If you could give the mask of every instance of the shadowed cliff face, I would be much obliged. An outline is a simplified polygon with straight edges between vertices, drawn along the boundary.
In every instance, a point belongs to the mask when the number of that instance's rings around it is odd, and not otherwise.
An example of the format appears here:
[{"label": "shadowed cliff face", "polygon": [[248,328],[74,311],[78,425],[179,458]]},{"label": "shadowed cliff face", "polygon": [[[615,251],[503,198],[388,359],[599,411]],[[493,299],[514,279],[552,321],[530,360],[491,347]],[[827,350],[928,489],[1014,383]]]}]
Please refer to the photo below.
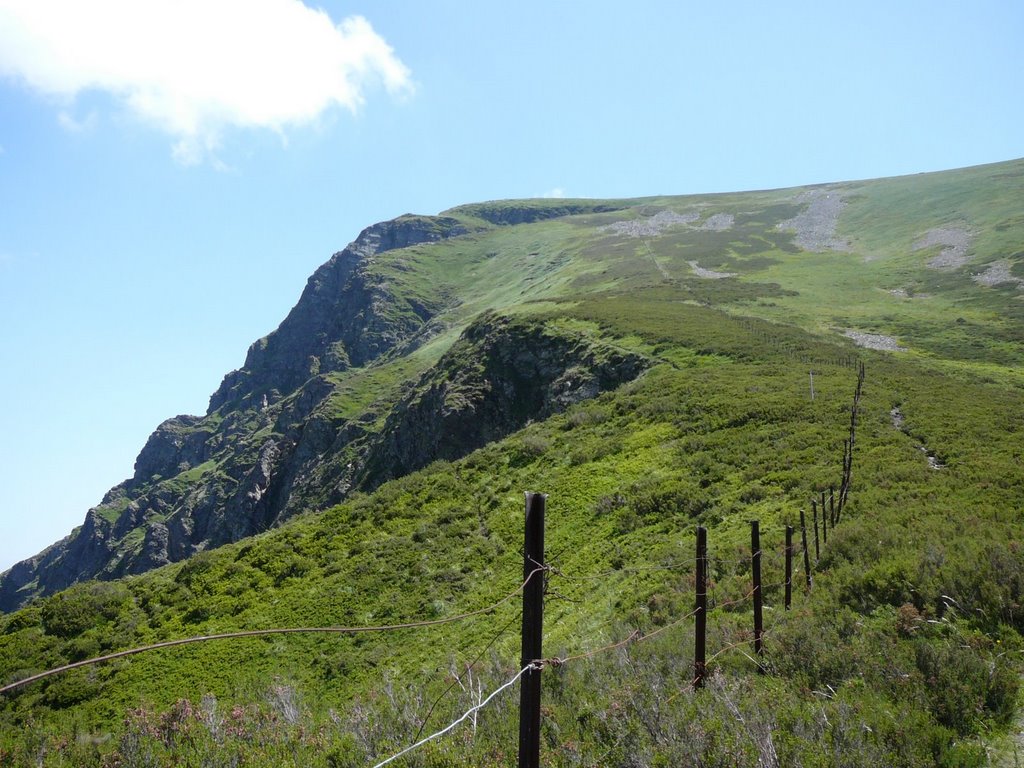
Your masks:
[{"label": "shadowed cliff face", "polygon": [[524,427],[530,421],[545,419],[575,403],[589,399],[637,377],[648,366],[645,359],[572,334],[553,331],[541,323],[487,316],[466,330],[461,339],[392,411],[380,438],[371,448],[360,476],[360,486],[370,489],[389,479],[399,477],[439,459],[453,460]]}]

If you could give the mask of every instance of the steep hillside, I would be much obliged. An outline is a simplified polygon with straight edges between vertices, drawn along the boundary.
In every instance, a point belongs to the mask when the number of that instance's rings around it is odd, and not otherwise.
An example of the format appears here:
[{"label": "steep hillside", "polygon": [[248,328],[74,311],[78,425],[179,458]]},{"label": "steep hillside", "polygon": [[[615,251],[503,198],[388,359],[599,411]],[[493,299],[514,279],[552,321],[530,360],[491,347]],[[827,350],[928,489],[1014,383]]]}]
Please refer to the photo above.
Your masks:
[{"label": "steep hillside", "polygon": [[[802,189],[626,201],[527,201],[483,203],[376,225],[318,270],[278,331],[252,345],[243,368],[226,376],[204,417],[180,416],[162,423],[139,455],[134,476],[110,492],[70,537],[3,575],[0,680],[10,682],[57,665],[151,642],[244,629],[376,625],[448,618],[485,608],[515,590],[522,574],[522,491],[548,491],[549,604],[545,648],[576,661],[547,670],[546,764],[563,765],[743,764],[820,765],[983,765],[984,736],[1006,727],[1014,709],[1022,647],[1024,463],[1019,432],[1024,421],[1024,161],[960,171]],[[456,623],[394,635],[293,635],[218,642],[145,654],[35,682],[0,702],[0,757],[26,761],[41,753],[54,765],[226,760],[324,765],[368,764],[406,745],[508,679],[517,664],[515,599]],[[867,363],[848,514],[816,555],[813,589],[781,611],[781,529],[840,477],[858,361]],[[709,527],[713,550],[715,682],[705,696],[691,692],[694,534],[697,524]],[[501,704],[454,747],[432,746],[421,759],[432,765],[506,765],[513,709]],[[766,678],[747,657],[751,518],[764,529],[770,624]],[[663,630],[634,649],[619,641]],[[463,693],[440,697],[450,682]]]}]

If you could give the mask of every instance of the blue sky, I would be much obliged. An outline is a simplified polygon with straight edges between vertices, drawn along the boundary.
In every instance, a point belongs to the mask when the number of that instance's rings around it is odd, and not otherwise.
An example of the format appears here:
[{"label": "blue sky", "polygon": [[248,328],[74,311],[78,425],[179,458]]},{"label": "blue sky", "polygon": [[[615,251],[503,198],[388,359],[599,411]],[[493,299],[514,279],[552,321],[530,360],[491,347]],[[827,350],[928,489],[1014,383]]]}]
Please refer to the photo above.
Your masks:
[{"label": "blue sky", "polygon": [[311,271],[370,224],[407,212],[434,213],[458,204],[488,199],[550,195],[609,197],[730,191],[940,170],[1024,156],[1024,6],[1016,2],[787,3],[590,2],[327,2],[307,8],[295,0],[59,1],[0,0],[0,399],[7,407],[0,445],[0,571],[69,533],[110,486],[131,475],[135,456],[159,421],[178,413],[202,413],[224,373],[242,364],[248,344],[274,329],[297,299]]}]

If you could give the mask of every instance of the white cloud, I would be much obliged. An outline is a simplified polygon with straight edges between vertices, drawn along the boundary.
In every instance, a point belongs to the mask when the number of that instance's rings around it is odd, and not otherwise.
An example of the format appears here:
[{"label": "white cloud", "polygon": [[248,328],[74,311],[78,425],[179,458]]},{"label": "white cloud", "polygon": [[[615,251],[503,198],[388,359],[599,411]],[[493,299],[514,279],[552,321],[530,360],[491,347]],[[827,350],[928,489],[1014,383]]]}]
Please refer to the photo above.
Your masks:
[{"label": "white cloud", "polygon": [[379,84],[394,96],[412,89],[410,72],[364,17],[354,16],[335,24],[326,13],[293,0],[0,0],[0,75],[13,78],[42,93],[70,101],[84,91],[108,92],[136,115],[155,124],[174,138],[173,155],[182,162],[200,162],[220,145],[226,127],[261,128],[283,133],[288,127],[314,122],[329,109],[339,106],[354,112],[364,103],[366,88]]},{"label": "white cloud", "polygon": [[566,193],[564,189],[560,187],[556,187],[541,194],[540,197],[544,198],[555,199],[566,198]]},{"label": "white cloud", "polygon": [[85,118],[80,120],[74,117],[68,111],[61,111],[58,115],[58,122],[60,126],[70,133],[81,133],[93,130],[97,123],[97,116],[95,111],[90,112]]}]

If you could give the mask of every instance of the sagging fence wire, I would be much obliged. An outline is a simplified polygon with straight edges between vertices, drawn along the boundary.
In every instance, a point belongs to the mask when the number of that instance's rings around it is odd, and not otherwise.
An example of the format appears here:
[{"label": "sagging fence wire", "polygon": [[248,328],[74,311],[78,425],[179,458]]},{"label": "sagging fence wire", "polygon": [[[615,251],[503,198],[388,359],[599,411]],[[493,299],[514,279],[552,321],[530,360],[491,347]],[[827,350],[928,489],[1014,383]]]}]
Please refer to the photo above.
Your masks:
[{"label": "sagging fence wire", "polygon": [[[556,668],[578,661],[592,658],[598,655],[650,640],[674,628],[695,617],[701,609],[695,608],[672,622],[645,633],[635,628],[625,639],[593,649],[573,654],[531,660],[516,675],[444,728],[424,738],[419,738],[425,724],[438,701],[450,691],[454,683],[431,705],[414,743],[383,761],[375,764],[373,768],[380,768],[452,730],[484,707],[499,694],[514,684],[529,670],[539,671],[546,667]],[[741,597],[716,604],[707,610],[708,614],[750,600],[756,590],[752,589]],[[751,644],[748,637],[721,648],[707,660],[709,664],[728,651]],[[511,625],[507,624],[498,631],[485,648],[466,668],[471,668]],[[565,576],[558,569],[546,564],[540,565],[530,574],[545,570],[545,575]],[[691,687],[695,686],[700,678],[695,677],[691,682]],[[744,654],[760,667],[762,663]],[[775,588],[783,584],[773,584],[768,587]]]},{"label": "sagging fence wire", "polygon": [[639,629],[635,629],[628,637],[621,641],[588,651],[562,657],[553,657],[545,659],[535,660],[545,666],[558,667],[574,661],[590,658],[602,653],[624,647],[631,644],[643,642],[681,624],[685,621],[694,617],[698,612],[698,608],[682,617],[672,622],[647,633],[642,633]]},{"label": "sagging fence wire", "polygon": [[[700,609],[694,609],[671,622],[645,633],[637,628],[622,640],[587,651],[542,659],[536,659],[527,664],[512,677],[445,727],[423,738],[420,736],[436,705],[458,682],[457,678],[430,707],[412,744],[384,760],[375,764],[374,768],[381,768],[430,742],[447,734],[485,707],[499,695],[519,681],[522,676],[532,669],[555,668],[611,651],[650,640],[681,625],[696,616]],[[542,571],[546,579],[552,577],[574,579],[557,568],[532,561],[535,567],[519,587],[487,607],[447,618],[378,626],[271,629],[213,635],[165,642],[76,663],[28,678],[0,689],[0,692],[72,668],[158,648],[210,640],[277,634],[307,632],[325,632],[346,633],[399,630],[451,623],[491,612],[521,592],[532,577]],[[707,609],[708,614],[715,614],[750,600],[756,591],[752,588],[736,598],[720,601],[715,598],[714,582],[710,582],[712,604]],[[467,670],[472,668],[520,616],[518,612],[512,619],[499,629],[487,644],[467,666]],[[707,664],[712,663],[725,653],[751,644],[750,637],[744,637],[738,641],[725,645],[707,659]],[[674,563],[666,566],[655,566],[633,569],[617,569],[614,573],[653,571],[680,570],[684,564]],[[764,585],[769,589],[783,587],[783,583]],[[780,614],[766,634],[770,634],[781,618]],[[693,568],[693,564],[685,564],[687,572]],[[760,666],[760,662],[745,654],[754,663]],[[720,558],[716,558],[720,566],[725,564]]]},{"label": "sagging fence wire", "polygon": [[160,642],[83,660],[44,671],[0,687],[0,693],[5,693],[44,678],[75,669],[143,653],[172,647],[213,641],[288,634],[354,634],[395,631],[430,627],[457,622],[492,612],[522,592],[535,574],[547,570],[546,566],[539,566],[530,572],[519,586],[497,601],[485,607],[453,616],[436,619],[422,620],[386,625],[353,626],[347,627],[301,627],[252,630],[197,636]]}]

